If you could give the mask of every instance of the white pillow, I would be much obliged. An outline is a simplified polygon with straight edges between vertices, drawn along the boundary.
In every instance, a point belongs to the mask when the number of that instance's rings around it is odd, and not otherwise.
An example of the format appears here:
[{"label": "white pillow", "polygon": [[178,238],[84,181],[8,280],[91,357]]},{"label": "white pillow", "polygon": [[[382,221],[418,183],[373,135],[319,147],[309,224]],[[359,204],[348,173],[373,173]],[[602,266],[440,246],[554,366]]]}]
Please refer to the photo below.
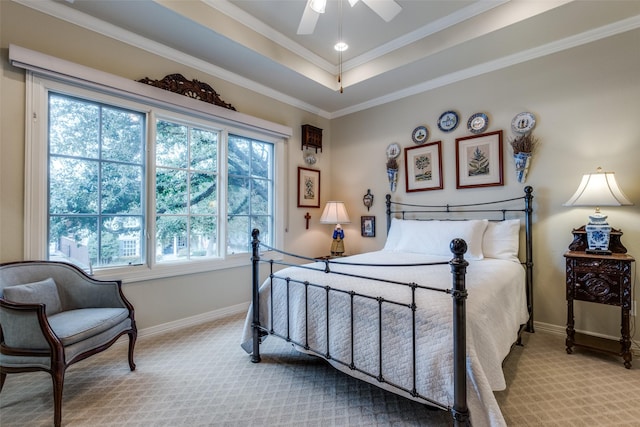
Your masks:
[{"label": "white pillow", "polygon": [[396,218],[392,218],[390,227],[387,236],[386,242],[383,250],[397,251],[397,247],[402,234],[403,220]]},{"label": "white pillow", "polygon": [[483,255],[488,258],[492,258],[510,260],[520,262],[518,257],[519,247],[519,236],[521,224],[519,219],[489,222],[485,232],[482,244]]},{"label": "white pillow", "polygon": [[421,253],[429,255],[452,256],[450,249],[450,242],[455,238],[463,238],[467,244],[468,248],[465,258],[476,260],[483,259],[482,244],[483,235],[488,223],[487,219],[481,220],[402,220],[392,221],[390,232],[384,249],[394,251]]}]

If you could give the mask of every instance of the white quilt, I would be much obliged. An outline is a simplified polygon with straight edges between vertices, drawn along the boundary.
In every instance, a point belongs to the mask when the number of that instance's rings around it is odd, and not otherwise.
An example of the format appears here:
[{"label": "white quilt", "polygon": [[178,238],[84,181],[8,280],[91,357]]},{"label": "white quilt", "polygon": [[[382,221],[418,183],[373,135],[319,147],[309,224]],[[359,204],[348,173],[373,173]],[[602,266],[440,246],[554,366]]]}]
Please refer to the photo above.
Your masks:
[{"label": "white quilt", "polygon": [[[473,426],[497,426],[506,425],[493,393],[506,387],[501,364],[516,339],[519,326],[527,321],[524,268],[517,262],[492,259],[470,261],[467,270],[467,396]],[[416,294],[417,349],[416,368],[418,393],[447,406],[453,406],[453,378],[452,297],[448,294],[419,289]],[[411,396],[335,361],[351,362],[351,305],[348,291],[411,304],[411,291],[403,286],[362,280],[358,278],[324,273],[324,263],[313,263],[315,271],[293,268],[282,269],[277,275],[329,286],[347,291],[343,293],[331,292],[329,322],[329,352],[333,366],[350,375],[407,397]],[[384,302],[382,312],[382,343],[383,361],[382,374],[385,380],[412,390],[411,310]],[[309,346],[324,353],[327,349],[326,312],[326,291],[321,288],[308,287],[308,326],[305,314],[304,286],[292,283],[289,292],[290,307],[289,333],[293,341],[304,343],[307,329]],[[355,296],[354,301],[354,363],[357,368],[378,376],[378,302],[374,299]],[[330,269],[443,289],[452,289],[452,276],[449,265],[414,267],[378,267],[344,266],[332,263]],[[380,251],[340,259],[344,261],[377,264],[400,264],[448,261],[451,257],[437,257],[418,254]],[[280,280],[274,284],[274,331],[287,336],[286,289],[284,281]],[[260,308],[261,326],[271,327],[270,282],[268,278],[261,287]],[[250,351],[252,313],[249,309],[242,339],[243,347]]]}]

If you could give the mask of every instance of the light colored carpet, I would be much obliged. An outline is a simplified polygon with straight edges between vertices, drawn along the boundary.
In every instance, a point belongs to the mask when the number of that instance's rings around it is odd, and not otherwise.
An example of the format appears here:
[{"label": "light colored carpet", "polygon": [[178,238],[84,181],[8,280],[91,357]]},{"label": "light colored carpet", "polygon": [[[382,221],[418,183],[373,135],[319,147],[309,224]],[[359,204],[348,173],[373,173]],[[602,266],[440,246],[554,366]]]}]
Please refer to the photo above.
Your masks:
[{"label": "light colored carpet", "polygon": [[[451,424],[448,413],[433,410],[342,374],[319,359],[298,353],[282,340],[270,337],[262,348],[263,362],[254,365],[239,345],[244,316],[238,315],[174,332],[139,338],[136,350],[137,370],[130,373],[126,359],[126,345],[119,345],[73,366],[67,371],[63,402],[63,426],[416,426],[445,426]],[[624,369],[620,359],[577,350],[573,355],[565,354],[563,338],[539,332],[525,335],[525,347],[516,347],[505,362],[508,390],[495,393],[508,423],[514,426],[640,426],[640,368]],[[0,423],[3,427],[24,426],[51,426],[53,418],[50,375],[43,373],[9,374],[0,398]]]}]

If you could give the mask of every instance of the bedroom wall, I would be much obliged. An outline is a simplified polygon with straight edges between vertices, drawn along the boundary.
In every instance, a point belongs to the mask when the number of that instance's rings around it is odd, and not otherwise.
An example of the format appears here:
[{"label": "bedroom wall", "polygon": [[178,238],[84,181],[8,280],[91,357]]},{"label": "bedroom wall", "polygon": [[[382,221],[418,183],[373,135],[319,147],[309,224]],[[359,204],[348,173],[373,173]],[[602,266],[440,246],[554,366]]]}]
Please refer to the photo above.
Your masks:
[{"label": "bedroom wall", "polygon": [[[201,70],[196,70],[40,13],[10,1],[0,1],[0,53],[2,74],[0,86],[0,263],[23,259],[24,208],[25,72],[8,63],[8,45],[14,44],[133,80],[145,77],[160,79],[168,74],[179,73],[190,79],[195,79],[211,84],[223,100],[235,106],[238,111],[291,127],[294,134],[288,143],[287,167],[289,183],[296,183],[298,166],[304,166],[300,144],[300,125],[307,123],[324,129],[324,148],[315,167],[323,171],[327,166],[331,149],[329,120],[279,102],[213,76]],[[205,316],[211,312],[247,303],[250,299],[250,267],[125,284],[124,291],[134,304],[139,328],[144,329],[195,316]],[[289,251],[318,255],[324,254],[330,245],[330,237],[319,223],[320,209],[298,209],[294,184],[289,184],[291,195],[287,200],[288,230],[285,234],[285,245]],[[331,187],[331,177],[328,171],[321,175],[321,187],[327,196]],[[310,229],[304,233],[304,215],[307,211],[311,213]]]},{"label": "bedroom wall", "polygon": [[[174,72],[209,83],[239,111],[292,127],[294,133],[288,151],[289,196],[284,249],[313,256],[325,254],[330,246],[330,226],[317,224],[322,210],[296,208],[295,187],[298,166],[304,166],[300,149],[300,124],[309,123],[324,129],[324,148],[315,167],[322,171],[322,200],[345,199],[353,223],[345,225],[347,253],[379,249],[384,245],[384,196],[388,191],[385,167],[385,148],[391,141],[412,147],[410,133],[417,125],[427,124],[433,133],[429,141],[443,140],[444,190],[405,194],[403,162],[395,197],[407,200],[434,201],[448,200],[473,201],[521,194],[524,185],[535,186],[535,317],[541,326],[562,334],[565,325],[564,264],[563,254],[571,240],[571,229],[584,224],[591,209],[561,206],[573,194],[583,173],[594,171],[597,165],[616,172],[618,181],[635,206],[604,209],[612,225],[623,230],[622,240],[631,254],[640,258],[640,135],[637,124],[640,114],[640,30],[630,32],[371,109],[329,121],[225,81],[202,70],[196,70],[42,14],[10,1],[0,1],[0,56],[2,63],[0,85],[0,263],[22,259],[24,224],[24,72],[8,64],[8,45],[12,43],[128,78],[160,78]],[[249,268],[235,269],[127,284],[124,290],[136,307],[139,328],[144,329],[246,303],[249,299]],[[466,136],[466,119],[475,112],[488,112],[491,130],[504,129],[504,187],[455,190],[455,137]],[[517,183],[507,141],[512,117],[522,111],[532,111],[539,120],[534,132],[542,143],[534,158],[526,184]],[[577,328],[614,337],[619,333],[619,310],[606,307],[581,305],[576,308]],[[436,128],[437,117],[445,110],[457,109],[463,122],[454,132],[445,135]],[[360,215],[376,215],[377,223],[376,238],[360,237]],[[368,213],[361,200],[368,188],[375,194],[374,206]],[[305,230],[305,212],[311,213],[310,230]]]},{"label": "bedroom wall", "polygon": [[[442,140],[444,189],[406,194],[404,153],[400,159],[400,175],[394,199],[438,204],[443,201],[474,202],[521,195],[524,185],[533,185],[535,210],[534,241],[535,320],[544,328],[563,333],[566,318],[564,253],[572,240],[571,229],[584,225],[593,209],[563,207],[563,203],[575,192],[583,173],[594,172],[598,166],[616,173],[618,183],[635,205],[622,207],[602,207],[611,225],[623,231],[622,241],[630,253],[640,259],[640,135],[638,128],[640,110],[640,30],[635,30],[425,93],[333,120],[331,171],[334,177],[333,197],[346,200],[353,223],[345,226],[348,251],[355,253],[379,248],[384,244],[385,226],[384,196],[389,190],[385,168],[385,147],[393,141],[404,147],[414,146],[410,134],[416,126],[426,124],[432,132],[429,142]],[[475,112],[486,112],[491,120],[487,131],[504,130],[504,186],[479,189],[456,189],[455,138],[470,135],[466,128],[466,119]],[[523,111],[533,112],[538,120],[533,133],[542,140],[533,158],[526,184],[517,183],[508,138],[513,135],[510,129],[512,117]],[[576,329],[617,337],[620,331],[620,309],[585,303],[576,303]],[[452,133],[443,133],[437,127],[437,119],[441,113],[450,109],[458,110],[463,122]],[[377,227],[375,238],[360,238],[360,215],[376,215]],[[362,197],[370,188],[375,197],[374,206],[369,213],[362,203]],[[635,300],[640,286],[635,272]],[[636,331],[640,325],[635,317]]]}]

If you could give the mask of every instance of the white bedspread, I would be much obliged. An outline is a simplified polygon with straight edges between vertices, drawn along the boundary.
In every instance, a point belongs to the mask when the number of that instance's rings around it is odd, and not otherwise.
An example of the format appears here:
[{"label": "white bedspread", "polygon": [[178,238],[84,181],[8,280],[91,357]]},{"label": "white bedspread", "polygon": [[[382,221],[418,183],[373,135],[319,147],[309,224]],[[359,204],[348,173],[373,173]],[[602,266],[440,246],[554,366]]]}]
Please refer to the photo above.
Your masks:
[{"label": "white bedspread", "polygon": [[[492,391],[503,390],[506,386],[501,364],[516,339],[519,326],[527,321],[524,267],[516,262],[492,259],[468,262],[466,282],[468,292],[467,309],[467,396],[473,426],[497,426],[506,425]],[[448,294],[424,290],[416,292],[417,352],[417,391],[422,395],[448,406],[453,406],[453,378],[452,297]],[[411,309],[385,303],[382,311],[383,378],[412,390]],[[311,348],[326,351],[326,293],[324,289],[309,287],[308,326],[305,319],[304,285],[290,284],[290,336],[295,341],[304,343],[307,329]],[[303,280],[345,290],[411,304],[411,291],[404,286],[366,281],[358,278],[324,273],[324,263],[314,263],[318,271],[290,268],[279,271],[276,275]],[[378,301],[354,296],[354,362],[357,367],[373,374],[378,375]],[[377,267],[343,266],[331,263],[331,269],[444,289],[452,288],[452,277],[449,265],[417,267]],[[351,363],[350,298],[348,293],[331,293],[331,311],[329,317],[329,351],[331,358]],[[418,263],[450,260],[444,257],[428,257],[420,254],[379,251],[340,259],[344,261],[378,264]],[[287,335],[286,288],[283,280],[274,284],[274,331]],[[260,311],[261,326],[271,326],[270,279],[261,286]],[[412,396],[330,359],[333,366],[348,374],[407,397]],[[245,349],[250,351],[252,314],[250,308],[245,325],[242,342]]]}]

